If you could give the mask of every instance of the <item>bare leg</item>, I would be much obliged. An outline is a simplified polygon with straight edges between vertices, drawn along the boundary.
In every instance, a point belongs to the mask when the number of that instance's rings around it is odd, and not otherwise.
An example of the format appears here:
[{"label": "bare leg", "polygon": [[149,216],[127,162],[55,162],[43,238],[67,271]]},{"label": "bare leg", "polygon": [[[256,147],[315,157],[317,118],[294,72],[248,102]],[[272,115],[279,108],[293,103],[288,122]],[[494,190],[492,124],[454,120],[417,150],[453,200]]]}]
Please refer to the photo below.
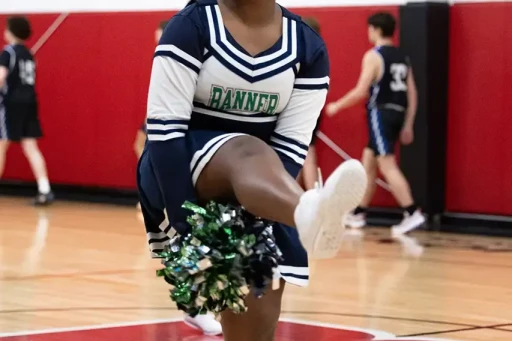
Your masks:
[{"label": "bare leg", "polygon": [[196,184],[197,191],[201,199],[208,199],[231,198],[235,196],[239,203],[248,211],[255,215],[271,220],[280,222],[290,226],[295,226],[294,212],[301,196],[304,192],[295,179],[288,174],[276,153],[265,142],[250,136],[241,136],[232,139],[224,144],[214,156],[202,172]]},{"label": "bare leg", "polygon": [[[277,155],[269,146],[259,139],[248,136],[241,136],[228,141],[215,155],[202,172],[196,184],[196,188],[200,198],[207,200],[219,198],[229,198],[234,195],[240,204],[253,214],[294,226],[294,211],[303,192],[297,181],[290,176],[284,168],[281,161]],[[235,314],[230,311],[222,312],[221,321],[225,341],[273,341],[276,327],[281,311],[281,301],[284,288],[284,280],[279,290],[269,290],[264,297],[257,300],[251,292],[245,300],[249,310],[243,314]]]},{"label": "bare leg", "polygon": [[378,157],[378,165],[381,172],[390,186],[393,194],[399,205],[403,207],[407,207],[413,205],[414,203],[411,193],[410,186],[402,172],[399,168],[396,162],[394,155],[387,155]]},{"label": "bare leg", "polygon": [[366,171],[368,179],[368,183],[365,194],[359,206],[365,208],[369,207],[374,195],[376,188],[376,183],[375,181],[377,177],[377,160],[373,151],[366,147],[363,151],[362,159],[362,163]]},{"label": "bare leg", "polygon": [[275,332],[280,314],[281,310],[281,302],[285,284],[281,281],[280,289],[271,291],[258,300],[252,293],[247,296],[246,301],[248,311],[243,314],[235,314],[230,311],[223,312],[221,316],[221,322],[223,329],[224,341],[273,341]]},{"label": "bare leg", "polygon": [[315,187],[315,183],[318,181],[317,162],[316,149],[314,146],[310,146],[307,155],[305,162],[303,166],[303,173],[302,171],[304,185],[306,190],[312,189]]},{"label": "bare leg", "polygon": [[34,175],[38,183],[39,193],[46,194],[50,192],[50,187],[48,178],[47,173],[46,164],[43,156],[39,148],[35,139],[30,138],[28,139],[23,139],[21,143],[23,151],[28,160]]},{"label": "bare leg", "polygon": [[9,141],[6,139],[0,139],[0,178],[2,177],[4,169],[5,169],[5,163],[7,150],[9,145]]}]

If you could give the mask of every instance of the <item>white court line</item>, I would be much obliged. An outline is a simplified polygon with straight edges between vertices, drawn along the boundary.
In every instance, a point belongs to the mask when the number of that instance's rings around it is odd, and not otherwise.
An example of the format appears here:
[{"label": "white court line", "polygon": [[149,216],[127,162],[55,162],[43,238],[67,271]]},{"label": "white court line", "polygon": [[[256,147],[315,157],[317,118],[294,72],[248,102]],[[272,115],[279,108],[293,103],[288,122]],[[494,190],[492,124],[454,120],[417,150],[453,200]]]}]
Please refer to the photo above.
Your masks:
[{"label": "white court line", "polygon": [[46,334],[60,333],[91,330],[106,329],[137,326],[144,325],[158,324],[178,322],[183,320],[183,318],[174,318],[172,319],[159,319],[151,320],[133,321],[117,323],[92,325],[72,327],[60,328],[52,328],[29,331],[16,332],[4,333],[0,333],[0,338],[3,338],[17,336],[24,336]]},{"label": "white court line", "polygon": [[[184,320],[181,318],[175,318],[171,319],[162,319],[135,321],[117,323],[92,325],[75,327],[59,328],[53,328],[22,332],[0,333],[0,338],[35,335],[60,333],[82,331],[128,327],[179,322]],[[456,341],[456,340],[429,338],[400,338],[390,333],[382,331],[354,327],[335,324],[312,321],[290,318],[282,318],[278,321],[283,322],[327,328],[341,330],[360,332],[371,334],[375,337],[374,341],[384,340],[425,341]]]},{"label": "white court line", "polygon": [[377,338],[388,339],[392,339],[396,338],[395,335],[387,332],[370,329],[361,328],[342,325],[312,321],[290,318],[280,318],[279,321],[281,322],[285,322],[304,325],[327,328],[339,330],[343,330],[359,332],[370,334]]}]

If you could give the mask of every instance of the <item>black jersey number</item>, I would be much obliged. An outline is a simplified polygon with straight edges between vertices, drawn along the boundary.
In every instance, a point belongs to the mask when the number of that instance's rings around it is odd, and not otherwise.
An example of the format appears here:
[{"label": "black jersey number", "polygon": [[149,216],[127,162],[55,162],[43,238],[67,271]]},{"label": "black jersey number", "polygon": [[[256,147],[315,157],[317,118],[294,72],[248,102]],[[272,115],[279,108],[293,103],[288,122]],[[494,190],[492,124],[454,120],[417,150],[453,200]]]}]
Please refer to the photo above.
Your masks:
[{"label": "black jersey number", "polygon": [[30,60],[20,60],[19,63],[19,73],[22,84],[29,85],[34,85],[35,83],[35,65],[34,61]]},{"label": "black jersey number", "polygon": [[393,79],[390,85],[391,90],[395,92],[407,91],[407,87],[406,80],[408,71],[408,67],[406,64],[400,63],[393,63],[395,64],[391,64],[390,69]]}]

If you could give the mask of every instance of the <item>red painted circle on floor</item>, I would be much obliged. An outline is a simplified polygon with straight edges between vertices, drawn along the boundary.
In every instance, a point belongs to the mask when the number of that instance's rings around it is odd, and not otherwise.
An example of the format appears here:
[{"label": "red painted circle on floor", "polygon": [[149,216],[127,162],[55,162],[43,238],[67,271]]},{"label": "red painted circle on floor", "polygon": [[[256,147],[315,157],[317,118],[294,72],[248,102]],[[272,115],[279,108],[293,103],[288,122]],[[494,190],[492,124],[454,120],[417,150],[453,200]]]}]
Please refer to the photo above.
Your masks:
[{"label": "red painted circle on floor", "polygon": [[[0,337],[0,341],[92,341],[114,341],[118,340],[127,341],[221,341],[223,337],[202,335],[198,330],[192,329],[181,322],[171,322],[169,323],[161,323],[89,329],[81,328],[75,330],[39,332],[36,334],[28,332],[25,336],[19,333],[15,336]],[[338,326],[334,326],[311,323],[291,322],[279,322],[275,341],[400,341],[430,341],[435,339],[424,338],[426,339],[416,338],[409,339],[394,338],[389,333],[374,331],[367,331],[363,329]]]}]

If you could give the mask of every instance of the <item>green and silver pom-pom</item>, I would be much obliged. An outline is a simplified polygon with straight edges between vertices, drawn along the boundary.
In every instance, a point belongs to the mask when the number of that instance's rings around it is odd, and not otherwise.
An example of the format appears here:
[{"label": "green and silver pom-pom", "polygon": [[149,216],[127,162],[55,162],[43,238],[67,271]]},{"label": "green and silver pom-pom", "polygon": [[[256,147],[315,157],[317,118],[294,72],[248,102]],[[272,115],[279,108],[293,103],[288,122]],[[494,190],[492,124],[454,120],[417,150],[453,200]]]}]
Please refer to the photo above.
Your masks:
[{"label": "green and silver pom-pom", "polygon": [[195,213],[187,219],[192,228],[189,234],[174,238],[166,249],[160,255],[164,268],[157,271],[157,275],[165,278],[166,282],[174,287],[170,291],[170,296],[179,309],[192,316],[210,311],[217,314],[229,308],[236,313],[246,312],[244,299],[251,289],[257,297],[261,297],[267,287],[278,288],[279,282],[274,275],[277,271],[278,261],[283,257],[276,244],[272,231],[272,223],[255,217],[239,207],[225,206],[211,202],[204,208],[188,202],[183,207]]}]

